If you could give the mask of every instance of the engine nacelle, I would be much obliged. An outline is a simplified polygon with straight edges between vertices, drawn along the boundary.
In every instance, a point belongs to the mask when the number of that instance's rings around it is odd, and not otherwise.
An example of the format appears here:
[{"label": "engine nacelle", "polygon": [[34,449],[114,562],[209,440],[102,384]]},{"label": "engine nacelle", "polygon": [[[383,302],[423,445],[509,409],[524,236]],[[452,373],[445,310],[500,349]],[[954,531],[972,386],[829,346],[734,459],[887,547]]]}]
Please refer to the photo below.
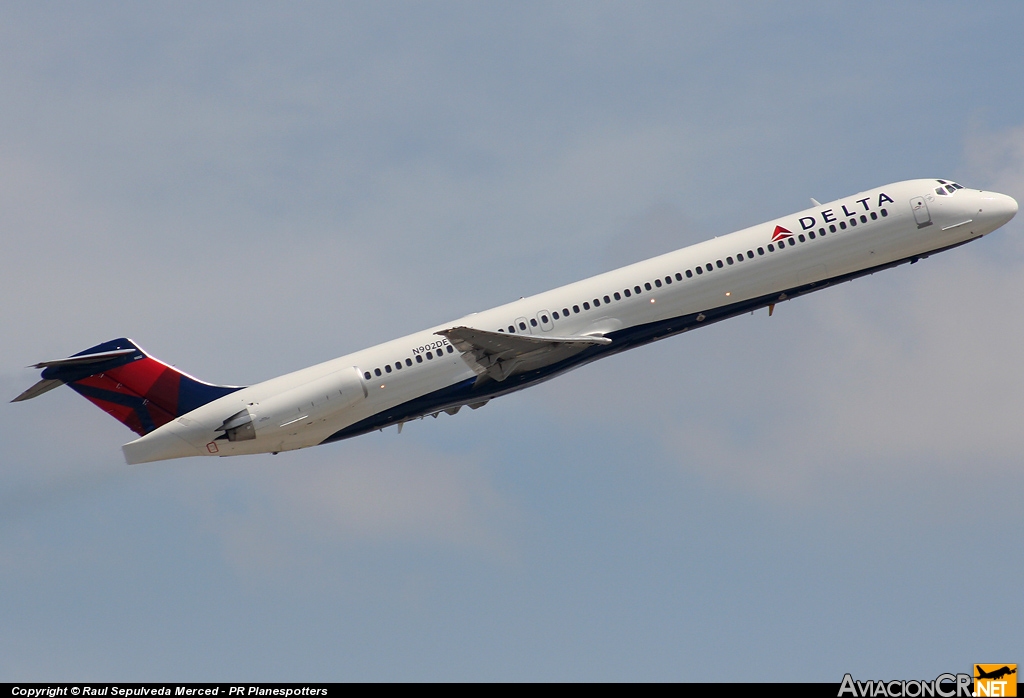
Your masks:
[{"label": "engine nacelle", "polygon": [[327,420],[366,397],[367,390],[356,367],[347,367],[247,406],[224,421],[217,431],[224,431],[229,441],[245,441],[263,437],[276,438],[297,434],[302,428]]}]

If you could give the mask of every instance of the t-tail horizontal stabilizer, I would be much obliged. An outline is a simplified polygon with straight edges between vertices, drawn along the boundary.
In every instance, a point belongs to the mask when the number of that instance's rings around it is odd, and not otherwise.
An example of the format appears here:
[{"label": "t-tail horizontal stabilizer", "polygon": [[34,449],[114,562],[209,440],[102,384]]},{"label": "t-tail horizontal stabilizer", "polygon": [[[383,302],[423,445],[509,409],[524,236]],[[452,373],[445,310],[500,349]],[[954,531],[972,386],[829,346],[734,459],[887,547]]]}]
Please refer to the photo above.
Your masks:
[{"label": "t-tail horizontal stabilizer", "polygon": [[217,386],[200,381],[148,355],[130,339],[120,338],[98,345],[67,358],[37,363],[31,367],[42,369],[41,380],[18,396],[12,402],[28,400],[65,384],[140,435],[144,435],[170,421],[216,399],[239,389],[233,386]]},{"label": "t-tail horizontal stabilizer", "polygon": [[[31,368],[44,369],[57,368],[78,369],[79,371],[64,370],[62,377],[47,377],[44,370],[44,378],[12,400],[12,402],[24,401],[38,396],[66,383],[69,374],[79,372],[84,367],[98,367],[108,362],[134,353],[137,348],[125,348],[106,352],[90,353],[84,353],[64,359],[40,362],[31,366]],[[52,376],[61,372],[49,371]]]}]

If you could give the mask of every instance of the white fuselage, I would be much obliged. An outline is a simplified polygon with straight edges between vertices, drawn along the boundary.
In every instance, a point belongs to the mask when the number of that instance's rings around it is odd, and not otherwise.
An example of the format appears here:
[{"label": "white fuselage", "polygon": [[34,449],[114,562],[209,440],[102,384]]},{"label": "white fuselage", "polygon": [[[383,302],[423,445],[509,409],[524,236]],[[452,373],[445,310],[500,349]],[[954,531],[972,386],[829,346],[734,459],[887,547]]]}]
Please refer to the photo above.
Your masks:
[{"label": "white fuselage", "polygon": [[[1004,195],[961,188],[939,195],[946,181],[932,179],[899,182],[844,198],[450,322],[233,392],[165,425],[122,447],[129,464],[196,455],[235,455],[292,450],[352,436],[465,405],[478,406],[494,396],[521,389],[597,358],[774,303],[880,268],[916,259],[978,238],[1005,224],[1017,211],[1016,201]],[[501,381],[482,376],[450,341],[437,333],[453,326],[540,337],[606,337],[610,342],[549,366],[537,366]],[[232,442],[224,437],[225,420],[248,409],[256,437]]]}]

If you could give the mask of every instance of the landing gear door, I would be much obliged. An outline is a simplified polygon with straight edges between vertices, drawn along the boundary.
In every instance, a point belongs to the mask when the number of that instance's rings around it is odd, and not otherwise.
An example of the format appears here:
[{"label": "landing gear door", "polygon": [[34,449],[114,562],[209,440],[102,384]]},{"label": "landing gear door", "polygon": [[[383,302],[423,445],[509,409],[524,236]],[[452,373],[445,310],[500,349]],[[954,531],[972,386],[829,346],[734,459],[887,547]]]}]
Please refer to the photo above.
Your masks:
[{"label": "landing gear door", "polygon": [[924,198],[922,197],[916,197],[910,200],[911,207],[914,215],[915,220],[919,229],[932,225],[931,217]]}]

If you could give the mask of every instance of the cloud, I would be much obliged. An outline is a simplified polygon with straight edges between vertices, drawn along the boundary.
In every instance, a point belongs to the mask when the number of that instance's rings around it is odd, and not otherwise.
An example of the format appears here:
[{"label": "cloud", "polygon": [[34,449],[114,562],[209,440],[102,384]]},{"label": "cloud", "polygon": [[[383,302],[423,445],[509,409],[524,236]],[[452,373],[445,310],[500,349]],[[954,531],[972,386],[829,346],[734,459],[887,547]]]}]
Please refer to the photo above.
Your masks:
[{"label": "cloud", "polygon": [[[893,488],[913,479],[947,482],[947,488],[959,488],[969,478],[992,482],[1015,473],[1024,444],[1016,420],[1024,409],[1024,370],[1007,349],[1024,341],[1024,329],[1011,318],[1024,317],[1024,301],[1017,292],[1024,265],[1007,267],[961,250],[930,261],[928,272],[906,267],[857,283],[856,289],[828,291],[776,307],[786,337],[758,322],[732,334],[734,342],[742,334],[749,343],[744,349],[726,350],[718,362],[705,356],[709,376],[691,393],[700,397],[662,438],[666,448],[683,468],[783,502],[815,501],[813,497],[841,498],[845,488]],[[1000,244],[993,239],[975,244]]]},{"label": "cloud", "polygon": [[[822,501],[841,501],[850,488],[917,488],[913,481],[939,487],[949,499],[973,477],[985,483],[1016,475],[1018,455],[1024,448],[1016,418],[1024,411],[1024,367],[1012,359],[1014,347],[1024,345],[1024,299],[1019,292],[1024,263],[1020,256],[998,253],[1016,245],[1013,229],[1005,228],[968,246],[779,305],[771,319],[764,310],[640,349],[563,377],[563,391],[547,391],[553,420],[592,425],[604,434],[617,431],[662,444],[665,456],[682,470],[786,506],[820,506]],[[636,235],[659,237],[665,214],[640,219],[650,230]],[[682,215],[675,212],[673,227],[684,228]]]},{"label": "cloud", "polygon": [[[1016,491],[1021,373],[1012,363],[1019,337],[1020,219],[981,243],[790,303],[608,359],[472,413],[278,457],[194,460],[130,468],[119,462],[127,430],[66,389],[0,410],[4,611],[4,675],[77,673],[295,676],[463,676],[468,662],[483,676],[531,675],[623,677],[701,675],[703,628],[750,672],[764,667],[784,677],[787,656],[808,659],[820,672],[852,657],[877,668],[882,646],[911,668],[930,664],[928,642],[909,654],[877,640],[879,626],[908,646],[899,619],[945,606],[966,609],[960,573],[903,557],[902,550],[947,551],[951,539],[926,528],[966,510],[978,517],[955,530],[957,544],[981,537],[996,551],[1019,523],[982,510],[973,479]],[[796,7],[581,4],[496,5],[90,6],[58,13],[28,4],[10,9],[0,27],[0,243],[0,385],[9,400],[36,378],[24,365],[128,334],[162,359],[214,382],[250,383],[702,238],[887,181],[954,170],[970,109],[1019,115],[1012,9],[945,8],[908,33],[879,6],[847,11],[819,3]],[[962,154],[982,186],[1021,192],[1021,129],[976,129]],[[935,513],[835,523],[834,509],[865,510],[886,496],[942,503]],[[848,629],[843,655],[813,640],[823,620]],[[937,69],[949,85],[972,85],[970,100],[920,86]],[[759,618],[766,603],[778,612],[753,634],[726,620]],[[986,598],[1000,581],[972,579],[972,598]]]},{"label": "cloud", "polygon": [[968,171],[979,178],[985,186],[1012,196],[1020,201],[1024,201],[1024,123],[993,132],[976,121],[970,127],[965,140],[964,155]]},{"label": "cloud", "polygon": [[244,574],[260,571],[278,573],[294,564],[317,567],[333,554],[324,551],[357,550],[365,546],[430,548],[458,551],[499,564],[510,564],[516,557],[516,542],[509,534],[521,524],[522,516],[516,505],[494,487],[479,457],[470,454],[456,458],[420,447],[405,446],[389,438],[387,445],[346,443],[322,447],[312,454],[282,454],[277,462],[236,465],[220,460],[220,476],[176,483],[176,498],[199,515],[199,525],[219,538],[227,562]]}]

